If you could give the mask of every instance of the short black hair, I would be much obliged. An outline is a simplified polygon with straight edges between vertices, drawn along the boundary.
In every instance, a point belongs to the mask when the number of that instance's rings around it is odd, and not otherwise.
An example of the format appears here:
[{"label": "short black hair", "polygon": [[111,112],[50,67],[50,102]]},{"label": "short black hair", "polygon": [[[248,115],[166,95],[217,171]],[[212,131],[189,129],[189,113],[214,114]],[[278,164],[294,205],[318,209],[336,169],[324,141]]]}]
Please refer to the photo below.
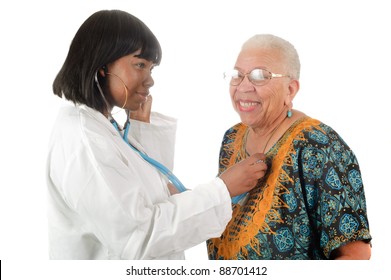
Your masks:
[{"label": "short black hair", "polygon": [[[72,41],[65,61],[61,69],[57,75],[53,83],[53,90],[54,94],[67,99],[77,104],[84,104],[101,112],[106,109],[104,100],[98,90],[95,80],[95,76],[98,70],[106,65],[122,57],[141,50],[139,57],[148,60],[159,66],[162,57],[162,53],[160,44],[155,36],[149,28],[140,20],[134,16],[126,12],[118,10],[102,10],[91,15],[80,27]],[[99,79],[103,79],[98,75]]]}]

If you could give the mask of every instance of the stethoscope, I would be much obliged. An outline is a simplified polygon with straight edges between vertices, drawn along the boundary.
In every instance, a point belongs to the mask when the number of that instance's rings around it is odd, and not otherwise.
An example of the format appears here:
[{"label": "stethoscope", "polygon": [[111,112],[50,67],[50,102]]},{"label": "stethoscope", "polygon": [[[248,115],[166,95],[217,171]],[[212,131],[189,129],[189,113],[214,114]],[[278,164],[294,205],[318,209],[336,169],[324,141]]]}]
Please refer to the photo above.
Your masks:
[{"label": "stethoscope", "polygon": [[238,204],[240,200],[241,200],[247,195],[248,195],[247,191],[246,193],[244,193],[240,195],[233,197],[232,196],[232,200],[231,198],[233,204]]},{"label": "stethoscope", "polygon": [[[130,128],[130,124],[129,117],[126,122],[123,130],[124,132],[122,136],[122,138],[127,145],[135,151],[146,161],[156,168],[163,174],[167,177],[170,182],[174,185],[179,192],[183,192],[187,190],[178,178],[165,166],[156,160],[150,157],[145,153],[142,152],[130,143],[128,139],[128,136]],[[110,121],[114,127],[118,132],[121,136],[120,130],[117,123],[114,119],[115,118],[111,118]]]},{"label": "stethoscope", "polygon": [[[124,132],[122,136],[118,124],[112,116],[110,112],[108,118],[108,119],[117,131],[126,144],[133,150],[137,152],[142,158],[153,166],[164,175],[168,178],[168,179],[176,188],[179,192],[183,192],[187,190],[178,178],[165,166],[156,160],[150,157],[145,153],[142,152],[129,142],[128,136],[130,128],[130,123],[129,118],[130,118],[128,109],[126,110],[127,116],[127,122],[126,120],[123,130]],[[107,108],[109,108],[108,103],[104,95],[99,83],[97,76],[98,71],[96,71],[95,76],[95,81],[99,91],[106,104]],[[127,92],[126,86],[120,78],[116,75],[124,85]],[[105,74],[110,74],[109,72]]]}]

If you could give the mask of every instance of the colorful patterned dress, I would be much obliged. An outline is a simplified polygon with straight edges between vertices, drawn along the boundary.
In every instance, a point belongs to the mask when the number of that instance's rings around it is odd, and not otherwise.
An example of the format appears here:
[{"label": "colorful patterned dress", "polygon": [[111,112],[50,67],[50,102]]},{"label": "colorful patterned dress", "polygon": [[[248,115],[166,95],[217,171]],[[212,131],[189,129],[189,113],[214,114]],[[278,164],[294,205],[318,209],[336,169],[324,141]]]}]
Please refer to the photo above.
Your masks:
[{"label": "colorful patterned dress", "polygon": [[[333,250],[353,240],[371,241],[366,210],[366,204],[362,180],[357,159],[348,146],[332,128],[318,121],[308,117],[303,117],[294,123],[267,154],[268,173],[242,202],[234,205],[233,216],[222,236],[207,241],[209,259],[329,259]],[[225,133],[220,153],[219,174],[232,165],[248,156],[243,146],[243,140],[248,127],[240,123],[231,128]]]}]

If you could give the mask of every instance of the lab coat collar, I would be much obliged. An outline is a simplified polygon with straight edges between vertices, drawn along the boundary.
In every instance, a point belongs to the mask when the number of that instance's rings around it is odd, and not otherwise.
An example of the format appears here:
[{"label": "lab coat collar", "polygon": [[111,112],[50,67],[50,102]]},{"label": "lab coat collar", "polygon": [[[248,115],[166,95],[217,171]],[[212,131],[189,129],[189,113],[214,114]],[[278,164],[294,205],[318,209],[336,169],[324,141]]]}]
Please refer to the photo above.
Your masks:
[{"label": "lab coat collar", "polygon": [[[80,111],[81,110],[86,111],[88,115],[92,117],[107,128],[114,137],[118,137],[123,138],[120,134],[114,127],[108,119],[100,112],[86,105],[82,104],[78,105],[76,105]],[[128,138],[130,143],[140,151],[145,153],[145,151],[143,147],[129,134]],[[119,127],[122,129],[122,126]]]}]

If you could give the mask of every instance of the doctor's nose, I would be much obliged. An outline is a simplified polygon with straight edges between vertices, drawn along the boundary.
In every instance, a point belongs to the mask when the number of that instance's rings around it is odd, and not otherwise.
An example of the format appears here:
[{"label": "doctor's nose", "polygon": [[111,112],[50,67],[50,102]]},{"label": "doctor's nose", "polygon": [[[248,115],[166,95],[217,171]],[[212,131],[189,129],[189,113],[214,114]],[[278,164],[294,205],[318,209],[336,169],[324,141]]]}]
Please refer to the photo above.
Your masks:
[{"label": "doctor's nose", "polygon": [[153,79],[151,74],[147,75],[147,76],[144,82],[144,86],[148,88],[151,88],[154,84],[154,79]]}]

